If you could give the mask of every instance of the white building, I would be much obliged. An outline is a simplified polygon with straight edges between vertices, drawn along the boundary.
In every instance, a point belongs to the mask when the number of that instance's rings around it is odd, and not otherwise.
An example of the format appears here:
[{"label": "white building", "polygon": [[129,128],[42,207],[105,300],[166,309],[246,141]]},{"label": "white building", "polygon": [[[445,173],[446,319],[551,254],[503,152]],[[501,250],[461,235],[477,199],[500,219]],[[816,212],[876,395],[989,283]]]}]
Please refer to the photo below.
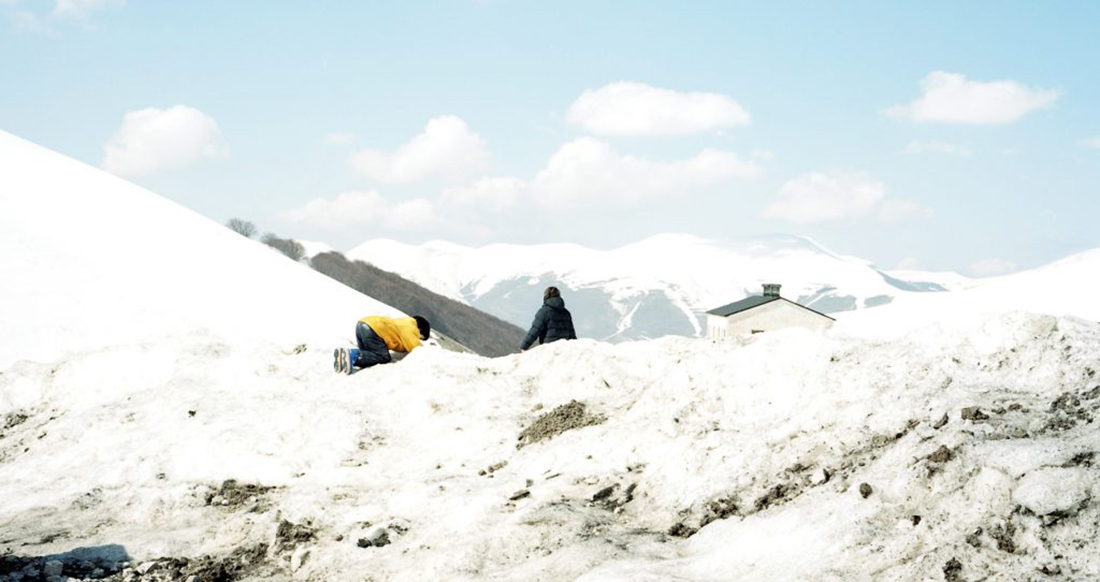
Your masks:
[{"label": "white building", "polygon": [[800,327],[815,330],[822,330],[831,326],[835,319],[809,308],[783,298],[779,294],[780,284],[764,284],[764,294],[759,296],[752,296],[707,312],[707,338],[712,339],[722,339],[728,337],[758,333],[791,327]]}]

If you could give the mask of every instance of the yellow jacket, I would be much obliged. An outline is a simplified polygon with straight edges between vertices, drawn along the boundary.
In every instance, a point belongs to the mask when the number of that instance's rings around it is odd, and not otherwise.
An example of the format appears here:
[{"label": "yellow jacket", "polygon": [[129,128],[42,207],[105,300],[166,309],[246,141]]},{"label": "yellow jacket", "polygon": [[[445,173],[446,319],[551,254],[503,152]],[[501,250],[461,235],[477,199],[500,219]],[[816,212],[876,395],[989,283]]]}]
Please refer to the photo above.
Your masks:
[{"label": "yellow jacket", "polygon": [[393,319],[382,316],[368,316],[359,320],[368,325],[376,334],[383,339],[390,350],[398,352],[409,352],[421,345],[419,329],[415,319],[411,317],[406,317]]}]

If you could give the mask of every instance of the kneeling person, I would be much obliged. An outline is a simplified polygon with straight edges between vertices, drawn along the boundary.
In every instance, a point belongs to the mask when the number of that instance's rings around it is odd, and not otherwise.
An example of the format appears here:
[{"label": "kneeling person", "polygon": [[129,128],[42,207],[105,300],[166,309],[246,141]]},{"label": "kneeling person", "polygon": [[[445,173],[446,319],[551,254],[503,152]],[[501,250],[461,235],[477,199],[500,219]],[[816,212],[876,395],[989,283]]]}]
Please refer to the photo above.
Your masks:
[{"label": "kneeling person", "polygon": [[356,368],[363,368],[391,362],[391,351],[407,353],[420,346],[422,340],[427,340],[430,335],[430,323],[421,316],[394,318],[379,316],[368,316],[359,321],[356,326],[357,349],[337,348],[334,352],[334,368],[337,372],[349,374]]}]

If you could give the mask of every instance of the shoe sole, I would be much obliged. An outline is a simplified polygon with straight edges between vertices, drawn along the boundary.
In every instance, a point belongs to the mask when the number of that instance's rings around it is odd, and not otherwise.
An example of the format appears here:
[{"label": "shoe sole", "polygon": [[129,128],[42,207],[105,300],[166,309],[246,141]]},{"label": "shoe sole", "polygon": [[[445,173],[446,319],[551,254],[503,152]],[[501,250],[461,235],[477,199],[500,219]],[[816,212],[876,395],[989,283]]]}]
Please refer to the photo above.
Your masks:
[{"label": "shoe sole", "polygon": [[337,348],[334,352],[334,371],[338,373],[346,373],[347,363],[347,352],[341,348]]}]

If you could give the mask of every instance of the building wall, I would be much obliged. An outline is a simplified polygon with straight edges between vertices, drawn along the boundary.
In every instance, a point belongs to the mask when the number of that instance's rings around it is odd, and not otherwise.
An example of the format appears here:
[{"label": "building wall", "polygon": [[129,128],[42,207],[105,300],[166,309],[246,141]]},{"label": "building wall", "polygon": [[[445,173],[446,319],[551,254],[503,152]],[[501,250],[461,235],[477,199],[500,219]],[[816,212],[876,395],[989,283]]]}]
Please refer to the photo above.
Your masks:
[{"label": "building wall", "polygon": [[720,339],[760,332],[764,332],[791,327],[799,327],[815,330],[825,330],[833,324],[833,320],[785,300],[781,299],[726,317],[707,314],[707,337],[711,339]]}]

